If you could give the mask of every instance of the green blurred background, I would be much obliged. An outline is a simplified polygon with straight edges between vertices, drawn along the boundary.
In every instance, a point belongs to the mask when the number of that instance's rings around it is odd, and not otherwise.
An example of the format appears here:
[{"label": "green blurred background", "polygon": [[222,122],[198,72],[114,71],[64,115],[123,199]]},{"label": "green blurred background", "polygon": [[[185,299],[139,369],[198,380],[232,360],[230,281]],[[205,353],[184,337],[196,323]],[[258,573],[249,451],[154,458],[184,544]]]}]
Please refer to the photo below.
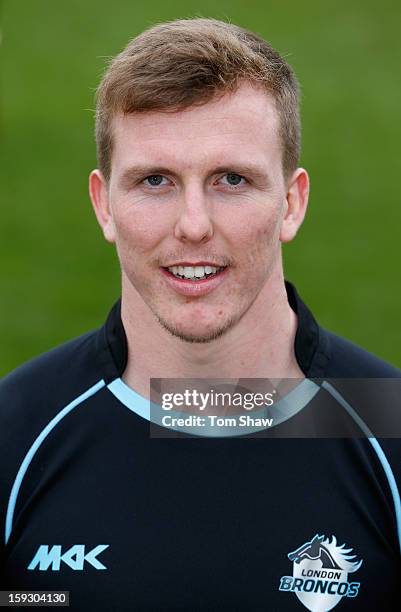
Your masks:
[{"label": "green blurred background", "polygon": [[401,367],[400,256],[400,197],[399,193],[401,125],[401,4],[389,0],[274,2],[258,0],[148,2],[88,0],[17,2],[2,3],[2,79],[1,244],[2,277],[0,374],[5,373],[32,356],[101,324],[119,292],[119,271],[114,249],[103,241],[87,196],[87,175],[96,164],[93,137],[93,95],[107,57],[118,53],[130,38],[155,22],[182,17],[200,16],[226,19],[251,29],[266,37],[292,63],[303,87],[303,165],[310,171],[312,183],[310,207],[306,222],[294,243],[284,246],[286,277],[294,282],[322,325]]}]

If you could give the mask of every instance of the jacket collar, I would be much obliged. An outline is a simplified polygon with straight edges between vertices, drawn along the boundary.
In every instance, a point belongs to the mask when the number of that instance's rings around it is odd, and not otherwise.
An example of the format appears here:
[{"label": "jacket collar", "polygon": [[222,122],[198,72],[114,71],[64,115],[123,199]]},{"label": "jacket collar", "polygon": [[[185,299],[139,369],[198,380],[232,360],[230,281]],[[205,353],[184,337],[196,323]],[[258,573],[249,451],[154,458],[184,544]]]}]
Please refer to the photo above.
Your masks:
[{"label": "jacket collar", "polygon": [[[316,378],[324,376],[325,371],[329,357],[328,352],[328,340],[323,330],[319,326],[311,312],[299,296],[294,286],[290,282],[285,281],[286,290],[289,304],[297,315],[298,323],[294,346],[295,354],[299,367],[307,378]],[[111,310],[104,326],[98,330],[97,345],[97,358],[106,384],[117,378],[121,377],[126,367],[128,355],[127,339],[121,319],[121,299],[119,299]]]}]

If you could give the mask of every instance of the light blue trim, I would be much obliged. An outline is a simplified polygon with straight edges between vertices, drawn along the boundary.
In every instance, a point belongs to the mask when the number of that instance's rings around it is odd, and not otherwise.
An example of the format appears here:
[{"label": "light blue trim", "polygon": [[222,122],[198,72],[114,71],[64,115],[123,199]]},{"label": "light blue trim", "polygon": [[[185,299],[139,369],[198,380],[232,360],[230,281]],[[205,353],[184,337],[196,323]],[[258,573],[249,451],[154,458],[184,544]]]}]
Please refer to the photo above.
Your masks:
[{"label": "light blue trim", "polygon": [[25,474],[35,454],[42,443],[47,436],[61,420],[64,417],[74,408],[96,393],[100,389],[105,386],[104,380],[101,380],[94,385],[78,397],[71,402],[56,415],[41,432],[32,445],[26,455],[19,469],[12,488],[7,509],[5,529],[5,543],[7,544],[12,530],[14,513],[18,495]]},{"label": "light blue trim", "polygon": [[331,384],[325,381],[321,384],[343,407],[354,420],[367,437],[372,446],[375,451],[387,478],[393,499],[399,544],[401,552],[401,502],[400,495],[394,475],[388,460],[383,450],[378,441],[368,427],[347,401],[342,396]]},{"label": "light blue trim", "polygon": [[395,510],[397,529],[400,548],[401,551],[401,504],[400,495],[393,472],[386,456],[381,446],[376,438],[372,437],[369,440],[375,451],[387,477],[390,489],[393,497]]},{"label": "light blue trim", "polygon": [[[290,419],[303,409],[321,389],[315,382],[309,379],[303,379],[298,386],[272,406],[253,413],[253,417],[272,418],[274,422],[272,428]],[[162,418],[165,413],[160,406],[152,402],[152,406],[150,410],[150,400],[143,397],[125,383],[123,379],[119,378],[110,383],[107,387],[117,399],[133,412],[159,426],[166,427],[162,422]],[[197,431],[194,426],[169,426],[168,429],[202,437],[237,437],[261,431],[266,427],[255,426],[243,427],[234,435],[231,427],[203,427]],[[176,411],[169,411],[170,416],[183,417],[189,415]]]},{"label": "light blue trim", "polygon": [[119,378],[107,385],[107,387],[117,399],[132,411],[148,421],[150,421],[150,400],[145,398],[130,387],[120,378]]}]

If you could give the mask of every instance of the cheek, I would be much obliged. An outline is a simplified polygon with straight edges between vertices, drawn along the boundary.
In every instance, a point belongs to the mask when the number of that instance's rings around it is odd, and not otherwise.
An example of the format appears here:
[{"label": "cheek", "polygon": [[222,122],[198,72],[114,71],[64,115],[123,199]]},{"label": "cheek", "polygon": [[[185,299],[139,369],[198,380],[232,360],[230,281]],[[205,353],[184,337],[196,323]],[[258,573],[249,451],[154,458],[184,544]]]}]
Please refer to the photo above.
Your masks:
[{"label": "cheek", "polygon": [[279,240],[280,226],[278,215],[270,216],[260,216],[257,220],[255,216],[251,225],[249,218],[243,222],[241,231],[239,232],[234,255],[238,267],[234,282],[229,293],[236,296],[240,295],[246,299],[258,292],[269,276],[280,252],[280,244]]},{"label": "cheek", "polygon": [[132,211],[128,214],[115,216],[116,240],[117,249],[120,254],[127,253],[138,256],[145,255],[151,255],[153,250],[159,245],[166,233],[165,224],[155,215],[153,215],[149,212],[138,214],[134,214]]},{"label": "cheek", "polygon": [[242,253],[249,266],[263,266],[263,262],[271,260],[272,256],[279,247],[279,240],[280,230],[279,215],[277,215],[266,217],[254,218],[251,224],[249,219],[242,224],[242,229],[239,234],[237,254],[241,257]]}]

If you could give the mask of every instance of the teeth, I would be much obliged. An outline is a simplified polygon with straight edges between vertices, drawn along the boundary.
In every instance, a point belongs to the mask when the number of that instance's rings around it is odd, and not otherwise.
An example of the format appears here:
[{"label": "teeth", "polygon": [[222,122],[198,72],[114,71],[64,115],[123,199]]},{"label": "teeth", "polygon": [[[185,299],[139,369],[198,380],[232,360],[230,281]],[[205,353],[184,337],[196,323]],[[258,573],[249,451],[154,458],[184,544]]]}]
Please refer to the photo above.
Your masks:
[{"label": "teeth", "polygon": [[214,274],[223,268],[219,268],[211,266],[172,266],[167,269],[175,275],[175,276],[182,277],[193,280],[201,279],[206,277],[206,275]]},{"label": "teeth", "polygon": [[194,268],[192,267],[184,267],[184,277],[187,278],[193,278],[195,275]]}]

